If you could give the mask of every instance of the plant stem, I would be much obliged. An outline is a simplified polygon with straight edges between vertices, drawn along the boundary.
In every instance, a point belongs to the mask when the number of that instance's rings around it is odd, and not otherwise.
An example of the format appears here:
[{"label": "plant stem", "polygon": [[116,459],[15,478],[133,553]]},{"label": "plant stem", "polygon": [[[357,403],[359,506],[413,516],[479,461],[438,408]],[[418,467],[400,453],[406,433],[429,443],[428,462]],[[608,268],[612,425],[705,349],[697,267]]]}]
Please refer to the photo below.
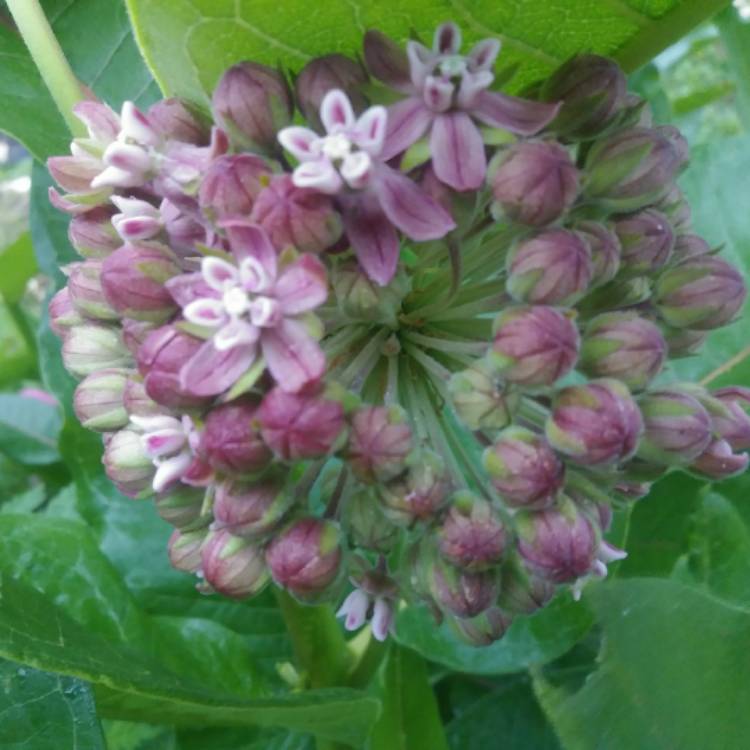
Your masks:
[{"label": "plant stem", "polygon": [[82,86],[71,69],[38,0],[7,0],[7,6],[30,53],[53,99],[73,136],[86,135],[86,130],[73,114],[73,106],[85,98]]}]

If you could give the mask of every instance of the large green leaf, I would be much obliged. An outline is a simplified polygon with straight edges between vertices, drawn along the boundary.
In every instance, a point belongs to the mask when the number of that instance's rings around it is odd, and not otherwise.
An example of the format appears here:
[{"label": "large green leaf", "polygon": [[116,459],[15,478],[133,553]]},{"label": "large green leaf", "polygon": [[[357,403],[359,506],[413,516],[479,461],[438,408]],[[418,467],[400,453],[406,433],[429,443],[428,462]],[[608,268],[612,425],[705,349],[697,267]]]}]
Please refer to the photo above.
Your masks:
[{"label": "large green leaf", "polygon": [[358,53],[364,31],[375,27],[405,42],[412,31],[429,40],[437,23],[452,18],[462,25],[468,42],[491,35],[503,41],[501,66],[520,66],[512,84],[515,90],[540,78],[572,54],[584,50],[613,55],[633,70],[728,2],[724,0],[559,0],[543,3],[513,0],[450,0],[370,3],[359,0],[332,0],[320,6],[297,0],[276,3],[248,0],[127,0],[138,42],[163,91],[204,102],[224,68],[241,59],[253,59],[273,65],[279,63],[297,70],[311,57],[330,52]]},{"label": "large green leaf", "polygon": [[37,465],[53,463],[60,458],[57,448],[57,442],[62,420],[60,409],[55,405],[30,398],[14,395],[0,394],[0,450],[13,459],[25,464]]},{"label": "large green leaf", "polygon": [[50,674],[0,659],[0,746],[6,750],[104,750],[105,746],[95,709],[93,696],[87,684],[73,678]]},{"label": "large green leaf", "polygon": [[750,730],[750,663],[747,658],[750,611],[670,580],[635,579],[615,581],[593,587],[587,595],[605,632],[598,666],[577,692],[570,693],[545,683],[541,677],[537,680],[538,695],[567,750],[601,750],[605,749],[674,750],[737,750],[746,746]]}]

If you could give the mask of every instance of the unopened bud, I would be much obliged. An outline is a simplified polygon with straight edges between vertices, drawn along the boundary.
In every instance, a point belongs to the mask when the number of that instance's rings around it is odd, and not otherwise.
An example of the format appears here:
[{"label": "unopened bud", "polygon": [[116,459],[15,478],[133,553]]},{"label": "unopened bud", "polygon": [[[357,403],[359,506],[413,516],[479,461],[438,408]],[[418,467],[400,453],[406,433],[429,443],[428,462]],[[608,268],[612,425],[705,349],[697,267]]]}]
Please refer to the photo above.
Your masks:
[{"label": "unopened bud", "polygon": [[592,264],[592,286],[599,286],[613,280],[620,268],[621,256],[621,247],[619,239],[615,233],[602,223],[591,221],[583,221],[576,225],[575,229],[579,235],[583,237],[589,247]]},{"label": "unopened bud", "polygon": [[112,321],[118,319],[118,314],[106,297],[102,287],[102,262],[98,260],[88,260],[81,263],[74,263],[67,267],[68,277],[68,286],[71,302],[81,315],[95,320]]},{"label": "unopened bud", "polygon": [[171,565],[178,570],[190,573],[197,573],[201,568],[201,548],[207,533],[207,529],[185,532],[175,529],[170,537],[168,544],[168,554]]},{"label": "unopened bud", "polygon": [[84,323],[84,319],[72,304],[68,287],[66,286],[59,290],[50,300],[48,310],[50,327],[58,337],[64,338],[72,327]]},{"label": "unopened bud", "polygon": [[131,355],[123,344],[119,332],[114,328],[92,324],[83,324],[70,328],[63,342],[62,352],[64,367],[75,377],[82,378],[98,370],[114,368],[126,368],[133,364]]},{"label": "unopened bud", "polygon": [[533,573],[524,566],[519,559],[514,557],[505,564],[502,570],[500,595],[497,603],[503,610],[512,614],[530,615],[545,606],[553,598],[555,591],[555,584],[548,580]]},{"label": "unopened bud", "polygon": [[517,407],[518,396],[510,392],[505,392],[487,364],[480,361],[469,368],[454,374],[451,378],[448,385],[454,408],[461,421],[470,429],[500,429],[511,423],[513,410]]},{"label": "unopened bud", "polygon": [[293,493],[285,490],[281,481],[273,479],[256,482],[226,480],[218,484],[213,510],[217,527],[226,529],[235,535],[255,540],[264,538],[278,526],[294,502]]},{"label": "unopened bud", "polygon": [[91,210],[73,217],[68,226],[68,238],[79,254],[87,258],[104,258],[123,244],[112,225],[113,208],[108,207],[97,207]]},{"label": "unopened bud", "polygon": [[499,577],[496,570],[471,572],[460,569],[436,556],[428,572],[428,578],[430,593],[441,608],[458,618],[473,618],[490,608],[496,600],[499,592]]},{"label": "unopened bud", "polygon": [[159,101],[150,107],[147,114],[149,121],[162,138],[166,140],[174,140],[195,145],[205,145],[209,142],[210,131],[206,124],[186,101],[176,98],[169,98]]},{"label": "unopened bud", "polygon": [[646,273],[663,267],[670,259],[675,242],[675,233],[665,215],[654,209],[646,209],[615,221],[614,227],[621,244],[621,254],[622,268],[630,273]]},{"label": "unopened bud", "polygon": [[714,411],[711,416],[714,430],[719,436],[728,442],[734,451],[750,449],[750,389],[739,386],[731,386],[716,390],[710,395],[721,403],[723,409]]},{"label": "unopened bud", "polygon": [[701,237],[695,234],[681,234],[676,237],[673,253],[673,260],[678,262],[698,256],[702,256],[711,254],[712,250],[709,244]]},{"label": "unopened bud", "polygon": [[398,538],[399,529],[385,517],[374,487],[360,486],[352,494],[347,497],[343,506],[344,510],[342,522],[353,543],[358,547],[382,553],[387,553],[392,549]]},{"label": "unopened bud", "polygon": [[747,469],[750,457],[747,453],[734,453],[730,443],[726,440],[719,438],[713,438],[705,450],[690,466],[690,470],[702,477],[717,481],[741,474]]},{"label": "unopened bud", "polygon": [[512,617],[497,607],[492,607],[472,618],[451,617],[446,619],[461,640],[472,646],[479,647],[488,646],[502,638],[512,623]]},{"label": "unopened bud", "polygon": [[674,328],[662,325],[662,332],[668,347],[669,357],[674,359],[692,356],[700,352],[710,332],[708,331],[698,331],[681,328]]},{"label": "unopened bud", "polygon": [[259,156],[252,154],[223,155],[212,162],[201,183],[199,194],[200,207],[206,216],[215,223],[234,218],[247,218],[252,210],[254,202],[263,188],[264,184],[270,177],[269,165]]},{"label": "unopened bud", "polygon": [[240,599],[250,597],[259,593],[270,580],[267,572],[262,549],[247,540],[234,536],[229,531],[223,530],[211,531],[201,546],[201,570],[206,580],[214,590],[228,597]]},{"label": "unopened bud", "polygon": [[141,434],[133,430],[123,429],[111,435],[106,444],[102,460],[104,465],[106,474],[122,493],[130,497],[138,497],[150,494],[152,481],[155,474],[155,468],[151,458],[146,453]]},{"label": "unopened bud", "polygon": [[74,395],[73,404],[76,415],[81,424],[88,429],[106,432],[119,429],[127,424],[129,417],[124,405],[124,391],[129,371],[120,369],[105,369],[94,372],[86,377],[77,387]]},{"label": "unopened bud", "polygon": [[372,406],[359,408],[352,417],[349,438],[348,454],[349,464],[356,476],[366,482],[383,482],[394,478],[406,469],[406,461],[412,449],[412,432],[405,412],[399,407]]},{"label": "unopened bud", "polygon": [[191,487],[180,484],[172,489],[157,496],[155,504],[159,516],[168,523],[183,532],[202,529],[210,524],[211,514],[202,514],[205,492],[205,488]]}]

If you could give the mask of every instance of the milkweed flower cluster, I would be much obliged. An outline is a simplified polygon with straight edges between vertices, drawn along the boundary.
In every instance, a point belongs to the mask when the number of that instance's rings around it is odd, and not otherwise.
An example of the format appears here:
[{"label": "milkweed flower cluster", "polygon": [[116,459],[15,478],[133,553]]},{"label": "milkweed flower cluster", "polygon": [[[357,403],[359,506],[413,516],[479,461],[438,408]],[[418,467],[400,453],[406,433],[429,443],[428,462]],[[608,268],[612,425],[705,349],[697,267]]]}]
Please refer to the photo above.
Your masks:
[{"label": "milkweed flower cluster", "polygon": [[174,567],[201,575],[200,588],[233,597],[253,596],[271,581],[305,603],[334,602],[349,630],[370,622],[379,640],[392,631],[398,602],[424,602],[462,638],[478,646],[500,639],[515,618],[539,610],[564,586],[574,592],[625,554],[606,540],[613,510],[647,494],[650,483],[676,467],[716,480],[745,470],[750,446],[750,391],[668,382],[667,361],[697,352],[709,331],[733,322],[746,296],[740,273],[690,230],[690,209],[675,182],[688,157],[686,142],[674,128],[653,126],[647,104],[627,91],[623,74],[612,61],[589,55],[573,58],[535,88],[533,101],[493,90],[498,41],[484,39],[464,55],[459,29],[447,22],[437,29],[431,49],[413,40],[404,49],[378,31],[365,34],[363,65],[338,54],[315,59],[298,72],[292,89],[283,73],[256,63],[239,63],[226,72],[214,90],[211,123],[180,100],[163,100],[144,112],[127,102],[119,114],[92,100],[75,108],[89,135],[72,142],[71,155],[49,159],[49,169],[64,193],[50,192],[53,204],[71,215],[70,240],[83,259],[67,268],[68,284],[51,300],[50,317],[68,370],[80,380],[73,405],[82,424],[103,434],[106,473],[122,492],[135,498],[154,497],[159,514],[175,528],[167,552]]}]

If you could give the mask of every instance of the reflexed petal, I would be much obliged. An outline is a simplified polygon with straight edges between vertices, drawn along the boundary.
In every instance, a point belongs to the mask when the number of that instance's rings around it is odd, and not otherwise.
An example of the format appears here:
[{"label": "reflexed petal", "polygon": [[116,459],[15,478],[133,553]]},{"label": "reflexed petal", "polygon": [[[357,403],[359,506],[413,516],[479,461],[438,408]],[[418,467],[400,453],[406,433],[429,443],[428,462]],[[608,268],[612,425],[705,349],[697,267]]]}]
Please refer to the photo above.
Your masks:
[{"label": "reflexed petal", "polygon": [[102,164],[98,160],[85,156],[58,156],[47,159],[47,167],[54,180],[65,190],[69,192],[84,192],[89,190],[92,182],[102,170]]},{"label": "reflexed petal", "polygon": [[130,422],[144,432],[149,432],[159,430],[182,430],[182,422],[174,417],[166,415],[154,415],[150,416],[130,415]]},{"label": "reflexed petal", "polygon": [[129,188],[143,185],[146,180],[142,174],[136,173],[113,166],[108,166],[91,181],[91,187],[95,189],[103,187]]},{"label": "reflexed petal", "polygon": [[359,263],[369,278],[382,286],[388,284],[395,274],[399,257],[399,240],[395,229],[379,208],[375,210],[364,209],[355,204],[346,209],[343,215],[345,229],[350,243],[357,257]]},{"label": "reflexed petal", "polygon": [[103,161],[109,165],[134,174],[140,177],[150,170],[151,166],[151,158],[148,152],[140,146],[126,143],[116,142],[109,145],[106,149],[103,155]]},{"label": "reflexed petal", "polygon": [[156,146],[159,142],[159,136],[156,130],[149,121],[146,115],[142,112],[130,101],[123,102],[121,113],[121,130],[120,137],[132,140],[145,145]]},{"label": "reflexed petal", "polygon": [[420,91],[426,78],[432,71],[437,61],[437,56],[423,45],[420,43],[412,40],[407,43],[407,55],[410,67],[410,75],[413,86]]},{"label": "reflexed petal", "polygon": [[376,78],[396,90],[405,93],[413,93],[413,88],[409,73],[409,60],[402,48],[387,36],[376,30],[371,30],[365,33],[364,44],[364,57],[369,72]]},{"label": "reflexed petal", "polygon": [[234,220],[223,222],[222,226],[226,229],[231,249],[234,255],[240,262],[251,257],[260,263],[268,279],[272,282],[276,278],[277,268],[277,253],[266,231],[258,225],[245,221]]},{"label": "reflexed petal", "polygon": [[388,108],[386,136],[381,155],[384,160],[388,160],[405,150],[425,134],[434,118],[434,114],[428,109],[420,97],[410,97],[393,105]]},{"label": "reflexed petal", "polygon": [[258,338],[259,333],[257,328],[244,320],[234,319],[222,326],[216,333],[213,338],[215,348],[219,351],[226,351],[233,348],[249,345],[254,345]]},{"label": "reflexed petal", "polygon": [[209,298],[218,298],[219,293],[207,285],[201,272],[189,273],[173,277],[166,282],[166,286],[170,294],[176,303],[181,307],[185,307],[192,302],[198,299]]},{"label": "reflexed petal", "polygon": [[214,470],[208,462],[204,461],[194,455],[190,465],[180,478],[182,482],[191,486],[204,487],[209,486],[214,479]]},{"label": "reflexed petal", "polygon": [[381,597],[375,600],[373,615],[371,625],[372,633],[376,640],[383,642],[392,630],[394,619],[394,609],[391,602]]},{"label": "reflexed petal", "polygon": [[125,217],[121,213],[112,217],[112,224],[119,235],[123,240],[131,242],[152,238],[160,233],[162,226],[161,221],[155,218],[146,216],[140,217]]},{"label": "reflexed petal", "polygon": [[152,482],[152,486],[155,492],[162,492],[180,479],[190,466],[192,462],[192,457],[190,453],[186,451],[163,461],[158,464],[156,472]]},{"label": "reflexed petal", "polygon": [[433,76],[427,76],[423,91],[423,98],[426,105],[432,112],[443,112],[448,110],[452,104],[454,89],[454,84],[450,81],[446,81]]},{"label": "reflexed petal", "polygon": [[201,272],[206,283],[212,288],[219,292],[223,292],[232,287],[237,285],[239,281],[239,275],[237,267],[230,263],[220,258],[212,256],[208,256],[203,258],[201,262]]},{"label": "reflexed petal", "polygon": [[336,613],[336,617],[343,617],[345,630],[352,631],[359,629],[365,623],[369,606],[369,597],[360,589],[355,589],[346,598],[339,609]]},{"label": "reflexed petal", "polygon": [[149,457],[155,458],[175,453],[185,447],[186,441],[186,437],[181,427],[178,429],[164,429],[149,432],[142,437],[142,441],[144,449]]},{"label": "reflexed petal", "polygon": [[501,42],[497,39],[488,38],[480,41],[474,46],[468,56],[469,69],[473,72],[484,71],[491,71],[501,48]]},{"label": "reflexed petal", "polygon": [[486,171],[486,160],[483,141],[480,132],[467,114],[463,112],[453,112],[439,115],[436,119],[432,129],[430,144],[434,171],[440,181],[458,191],[463,191],[478,188],[483,182]]},{"label": "reflexed petal", "polygon": [[385,107],[381,106],[373,106],[366,110],[358,119],[355,126],[355,139],[358,146],[373,156],[379,155],[382,149],[386,133],[387,125],[387,111]]},{"label": "reflexed petal", "polygon": [[277,383],[285,391],[296,392],[309,383],[317,380],[324,374],[326,362],[324,354],[317,341],[312,337],[303,323],[297,320],[286,318],[276,328],[263,330],[261,338],[262,351],[269,370]]},{"label": "reflexed petal", "polygon": [[180,370],[180,388],[188,394],[200,397],[217,395],[229,389],[252,365],[256,358],[256,344],[249,344],[222,351],[216,349],[211,339],[202,345]]},{"label": "reflexed petal", "polygon": [[248,292],[257,294],[267,292],[273,285],[274,279],[269,275],[261,262],[256,257],[247,257],[242,260],[239,267],[241,283],[244,289]]},{"label": "reflexed petal", "polygon": [[320,116],[327,133],[332,133],[353,128],[355,124],[355,116],[349,99],[345,93],[339,89],[333,89],[326,94],[321,104]]},{"label": "reflexed petal", "polygon": [[324,303],[328,295],[326,270],[321,261],[311,255],[307,254],[302,256],[285,268],[278,280],[274,290],[274,296],[281,306],[284,315],[295,315],[312,310]]},{"label": "reflexed petal", "polygon": [[57,209],[74,216],[83,214],[89,211],[95,206],[106,202],[108,195],[111,191],[107,188],[96,193],[70,194],[64,196],[60,195],[60,193],[51,186],[48,191],[48,196],[51,204]]},{"label": "reflexed petal", "polygon": [[293,181],[296,187],[303,188],[313,188],[321,192],[329,194],[337,194],[343,186],[343,182],[338,172],[330,161],[326,159],[319,159],[319,161],[303,163],[296,168],[293,173]]},{"label": "reflexed petal", "polygon": [[406,235],[416,241],[423,241],[442,237],[456,226],[450,214],[433,198],[404,174],[383,165],[373,181],[373,187],[383,210],[388,219]]},{"label": "reflexed petal", "polygon": [[364,151],[360,151],[348,155],[343,161],[340,168],[341,175],[345,180],[349,186],[355,189],[360,189],[366,185],[372,172],[372,160],[368,153]]},{"label": "reflexed petal", "polygon": [[158,209],[149,202],[135,198],[119,196],[114,195],[110,201],[118,208],[122,215],[127,217],[146,216],[154,218],[159,218],[160,214]]},{"label": "reflexed petal", "polygon": [[221,326],[227,319],[223,304],[220,300],[208,298],[199,298],[188,303],[183,310],[183,315],[187,321],[194,324],[214,328]]},{"label": "reflexed petal", "polygon": [[480,71],[475,73],[469,72],[465,73],[461,81],[458,93],[457,100],[458,106],[463,109],[471,110],[479,95],[492,84],[494,77],[489,71]]},{"label": "reflexed petal", "polygon": [[85,124],[90,136],[100,143],[108,143],[115,140],[120,130],[120,118],[110,107],[100,102],[86,100],[80,102],[74,106],[73,111],[76,117]]},{"label": "reflexed petal", "polygon": [[313,160],[318,158],[318,154],[313,152],[313,145],[316,141],[320,140],[320,136],[310,129],[305,127],[293,126],[282,129],[278,134],[277,137],[284,149],[290,153],[301,162]]},{"label": "reflexed petal", "polygon": [[532,135],[538,132],[554,119],[560,106],[560,103],[548,103],[531,101],[495,92],[483,91],[477,96],[472,108],[472,115],[484,123],[494,127],[502,128],[521,135]]},{"label": "reflexed petal", "polygon": [[433,52],[440,54],[456,54],[460,51],[462,41],[460,29],[453,22],[445,22],[436,29],[433,40]]}]

